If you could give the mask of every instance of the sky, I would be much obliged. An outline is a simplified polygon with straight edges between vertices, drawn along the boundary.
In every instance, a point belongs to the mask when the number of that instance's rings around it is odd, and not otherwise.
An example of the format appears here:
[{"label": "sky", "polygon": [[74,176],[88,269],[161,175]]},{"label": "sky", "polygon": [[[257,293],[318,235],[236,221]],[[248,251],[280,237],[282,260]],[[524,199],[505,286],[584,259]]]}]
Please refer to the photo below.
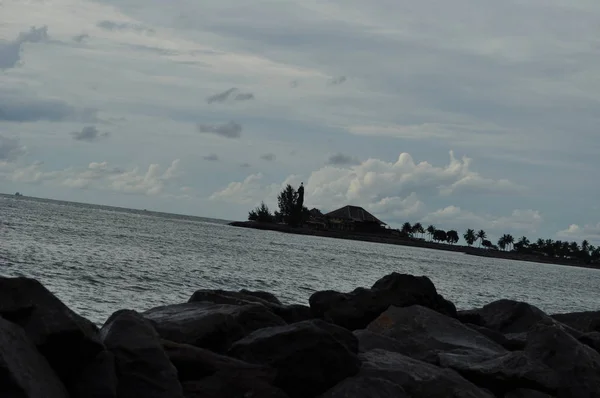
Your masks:
[{"label": "sky", "polygon": [[444,229],[485,229],[494,240],[503,233],[600,244],[600,185],[597,181],[600,164],[600,3],[595,0],[456,0],[288,1],[178,0],[0,0],[0,192],[153,210],[233,220],[246,218],[248,211],[263,202],[275,209],[277,193],[287,184],[305,184],[305,205],[327,212],[348,204],[362,206],[393,227],[414,221]]}]

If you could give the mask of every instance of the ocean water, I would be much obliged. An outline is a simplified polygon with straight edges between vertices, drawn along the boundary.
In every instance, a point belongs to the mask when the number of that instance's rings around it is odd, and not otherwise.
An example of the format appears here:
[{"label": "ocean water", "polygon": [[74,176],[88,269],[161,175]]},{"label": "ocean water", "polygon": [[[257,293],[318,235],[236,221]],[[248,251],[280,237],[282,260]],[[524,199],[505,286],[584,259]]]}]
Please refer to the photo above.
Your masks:
[{"label": "ocean water", "polygon": [[348,291],[360,286],[368,287],[381,277],[393,271],[428,276],[435,284],[439,292],[462,309],[480,306],[502,297],[529,302],[550,313],[600,309],[600,270],[476,257],[458,253],[408,247],[284,234],[231,227],[223,221],[71,203],[0,196],[0,276],[32,276],[40,281],[76,312],[100,324],[115,310],[126,308],[142,311],[159,305],[184,302],[199,288],[254,289],[272,291],[284,302],[306,304],[312,292],[325,289]]}]

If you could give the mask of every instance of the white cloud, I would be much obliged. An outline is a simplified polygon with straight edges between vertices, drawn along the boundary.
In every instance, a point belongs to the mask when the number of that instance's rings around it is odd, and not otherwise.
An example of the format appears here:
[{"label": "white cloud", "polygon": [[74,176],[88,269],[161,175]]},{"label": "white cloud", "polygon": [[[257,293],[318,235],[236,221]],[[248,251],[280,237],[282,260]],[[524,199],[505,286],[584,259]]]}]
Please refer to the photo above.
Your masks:
[{"label": "white cloud", "polygon": [[573,240],[583,240],[585,239],[592,242],[598,242],[600,245],[600,222],[596,224],[586,224],[582,226],[575,224],[571,224],[567,229],[559,231],[556,236],[562,239]]},{"label": "white cloud", "polygon": [[31,27],[29,31],[21,32],[14,40],[8,41],[0,41],[0,70],[17,67],[21,59],[21,55],[23,48],[26,43],[37,43],[48,39],[48,26],[44,26],[39,28]]},{"label": "white cloud", "polygon": [[5,162],[14,160],[25,153],[26,148],[20,144],[20,140],[17,138],[7,137],[0,134],[0,162]]}]

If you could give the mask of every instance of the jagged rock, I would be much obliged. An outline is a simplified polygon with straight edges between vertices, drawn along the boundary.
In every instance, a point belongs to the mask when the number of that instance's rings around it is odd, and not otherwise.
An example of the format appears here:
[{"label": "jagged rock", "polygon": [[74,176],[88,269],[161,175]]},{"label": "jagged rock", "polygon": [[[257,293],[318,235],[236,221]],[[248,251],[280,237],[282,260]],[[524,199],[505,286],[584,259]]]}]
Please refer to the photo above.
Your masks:
[{"label": "jagged rock", "polygon": [[450,369],[444,369],[397,353],[376,349],[359,355],[363,362],[359,376],[367,377],[382,378],[402,387],[411,398],[494,398],[492,394],[478,387],[461,376],[456,372]]},{"label": "jagged rock", "polygon": [[600,311],[588,311],[584,312],[579,312],[555,314],[550,316],[560,322],[580,331],[584,333],[596,332],[600,332]]},{"label": "jagged rock", "polygon": [[216,304],[246,305],[251,304],[260,304],[265,306],[272,312],[281,318],[287,323],[292,323],[312,319],[312,313],[309,307],[297,304],[287,305],[281,304],[277,298],[269,293],[265,292],[253,292],[245,290],[238,292],[210,289],[202,289],[196,291],[187,302],[208,302]]},{"label": "jagged rock", "polygon": [[491,340],[497,343],[506,349],[510,351],[514,351],[523,350],[526,342],[527,333],[509,334],[505,335],[501,333],[491,329],[481,326],[468,323],[465,323],[465,327],[466,326],[482,334]]},{"label": "jagged rock", "polygon": [[555,396],[544,393],[539,391],[528,389],[516,389],[504,395],[504,398],[554,398]]},{"label": "jagged rock", "polygon": [[425,307],[416,305],[408,307],[400,308],[392,306],[383,313],[368,326],[367,330],[398,340],[405,348],[402,353],[413,358],[436,364],[438,363],[438,354],[444,352],[458,352],[465,356],[469,355],[475,358],[492,358],[507,352],[503,347],[476,331],[467,327],[457,320],[444,315]]},{"label": "jagged rock", "polygon": [[584,344],[592,348],[598,352],[600,352],[600,332],[591,332],[583,335],[578,338],[579,341]]},{"label": "jagged rock", "polygon": [[224,352],[231,344],[255,330],[267,327],[285,325],[285,321],[271,312],[264,306],[259,304],[241,305],[215,304],[204,302],[194,302],[190,303],[171,305],[154,308],[143,313],[144,317],[152,322],[155,328],[162,338],[179,343],[188,344],[209,349],[216,352]]},{"label": "jagged rock", "polygon": [[586,345],[579,342],[566,331],[564,327],[552,322],[541,322],[533,327],[529,332],[527,344],[524,351],[532,357],[544,363],[558,373],[558,379],[559,387],[556,395],[560,398],[568,398],[572,397],[585,398],[600,397],[600,354]]},{"label": "jagged rock", "polygon": [[10,398],[69,398],[68,392],[46,359],[37,350],[33,343],[22,328],[10,322],[0,318],[0,396]]},{"label": "jagged rock", "polygon": [[73,312],[39,282],[33,279],[25,278],[10,278],[0,277],[0,316],[22,327],[36,347],[46,358],[51,366],[67,386],[76,378],[81,368],[90,361],[94,359],[97,354],[104,349],[99,339],[97,327],[91,322]]},{"label": "jagged rock", "polygon": [[309,300],[311,309],[314,315],[329,322],[337,324],[350,330],[363,329],[391,305],[402,307],[418,304],[450,316],[456,316],[456,309],[454,305],[438,294],[435,287],[429,278],[396,273],[392,273],[378,280],[371,289],[359,288],[349,293],[341,293],[329,290],[314,293]]},{"label": "jagged rock", "polygon": [[363,398],[367,397],[372,398],[410,398],[406,393],[402,387],[386,379],[373,377],[367,377],[359,375],[346,379],[324,394],[319,398]]},{"label": "jagged rock", "polygon": [[100,332],[103,341],[109,351],[114,354],[118,384],[118,398],[174,398],[183,397],[182,389],[178,379],[177,370],[170,361],[163,349],[158,335],[150,323],[135,311],[127,310],[121,310],[113,314],[107,321]]},{"label": "jagged rock", "polygon": [[326,391],[342,380],[357,373],[360,366],[360,362],[355,354],[348,350],[339,335],[339,329],[332,333],[317,322],[311,321],[305,321],[289,325],[262,329],[254,332],[233,344],[228,354],[247,362],[270,366],[278,371],[274,385],[282,389],[291,397],[309,397],[317,395]]},{"label": "jagged rock", "polygon": [[415,348],[412,341],[403,341],[364,329],[360,330],[355,330],[353,333],[358,340],[359,344],[359,352],[362,353],[377,349],[399,353],[408,356],[415,355],[419,356],[419,360],[431,363],[437,363],[438,357],[436,352],[430,351],[420,354]]},{"label": "jagged rock", "polygon": [[491,359],[475,359],[471,356],[466,356],[461,354],[445,353],[440,354],[440,366],[454,369],[467,379],[475,384],[486,388],[498,396],[517,388],[531,388],[552,393],[558,389],[558,374],[543,363],[532,358],[524,352],[519,351],[507,353]]},{"label": "jagged rock", "polygon": [[290,398],[281,389],[267,384],[261,384],[242,378],[231,379],[231,375],[217,373],[199,381],[188,381],[183,383],[183,387],[185,398],[244,398],[248,397],[265,398]]},{"label": "jagged rock", "polygon": [[118,383],[114,355],[109,351],[102,351],[91,362],[84,366],[78,377],[72,384],[70,389],[72,398],[117,398],[117,385]]}]

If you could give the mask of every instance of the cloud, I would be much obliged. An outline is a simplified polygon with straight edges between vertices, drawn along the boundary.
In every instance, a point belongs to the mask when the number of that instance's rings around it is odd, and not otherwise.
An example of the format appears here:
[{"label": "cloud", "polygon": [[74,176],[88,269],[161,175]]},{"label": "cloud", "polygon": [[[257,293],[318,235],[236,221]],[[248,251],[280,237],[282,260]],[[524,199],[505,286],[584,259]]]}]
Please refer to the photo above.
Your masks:
[{"label": "cloud", "polygon": [[[225,102],[231,98],[235,101],[246,101],[255,99],[254,94],[250,93],[241,93],[237,88],[233,87],[225,91],[208,97],[207,99],[207,103],[211,104],[216,102],[221,103]],[[234,95],[237,91],[239,94]]]},{"label": "cloud", "polygon": [[240,138],[242,130],[242,126],[236,122],[230,121],[230,122],[218,125],[200,124],[199,123],[197,127],[199,132],[204,133],[208,133],[217,135],[228,138]]},{"label": "cloud", "polygon": [[0,41],[0,70],[13,68],[17,66],[21,59],[21,54],[24,43],[36,43],[44,41],[48,38],[48,26],[44,26],[39,28],[31,27],[29,31],[21,32],[16,39],[6,42]]},{"label": "cloud", "polygon": [[142,25],[128,22],[119,22],[107,20],[104,20],[97,23],[97,26],[103,29],[110,31],[134,31],[142,33],[155,33],[155,31]]},{"label": "cloud", "polygon": [[244,163],[240,164],[240,167],[243,168],[247,168],[251,167],[251,164],[247,163]]},{"label": "cloud", "polygon": [[202,159],[209,161],[218,161],[219,159],[218,155],[214,154],[210,154],[202,157],[204,158]]},{"label": "cloud", "polygon": [[276,155],[271,153],[267,153],[260,156],[261,159],[268,161],[274,161],[276,159]]},{"label": "cloud", "polygon": [[600,244],[600,222],[594,224],[586,224],[582,226],[575,224],[571,224],[567,229],[559,231],[556,236],[561,239],[574,240],[580,241],[585,239],[593,243]]},{"label": "cloud", "polygon": [[74,140],[90,142],[94,142],[100,140],[101,138],[105,138],[109,136],[109,133],[107,132],[100,133],[98,129],[94,126],[85,126],[81,131],[77,132],[72,132],[71,134]]},{"label": "cloud", "polygon": [[329,165],[357,165],[361,163],[359,159],[342,153],[337,153],[332,155],[328,158],[326,163]]},{"label": "cloud", "polygon": [[21,145],[19,139],[17,138],[6,137],[0,134],[0,162],[8,161],[12,161],[25,153],[25,147]]},{"label": "cloud", "polygon": [[163,172],[158,164],[151,164],[144,170],[137,167],[130,170],[124,170],[118,167],[112,167],[106,162],[91,162],[85,169],[72,168],[50,171],[43,170],[43,163],[36,163],[22,167],[12,166],[14,167],[0,169],[0,178],[15,182],[34,184],[43,184],[51,186],[84,189],[109,191],[150,196],[155,196],[163,194],[168,185],[179,177],[179,159],[175,159]]},{"label": "cloud", "polygon": [[300,184],[299,177],[294,175],[287,178],[280,184],[266,184],[262,172],[250,175],[240,182],[232,182],[222,189],[214,193],[210,196],[210,200],[217,200],[229,203],[248,205],[258,203],[263,200],[268,206],[273,207],[276,205],[277,195],[288,183],[297,186]]},{"label": "cloud", "polygon": [[15,122],[24,122],[47,121],[51,122],[70,121],[97,121],[97,110],[89,108],[80,109],[72,106],[62,100],[54,99],[38,98],[9,91],[0,92],[0,121]]},{"label": "cloud", "polygon": [[332,78],[329,83],[331,84],[329,85],[339,85],[343,84],[347,80],[346,76],[340,76],[338,77]]},{"label": "cloud", "polygon": [[80,35],[73,36],[73,40],[76,42],[80,43],[90,38],[90,35],[88,34],[78,34]]}]

